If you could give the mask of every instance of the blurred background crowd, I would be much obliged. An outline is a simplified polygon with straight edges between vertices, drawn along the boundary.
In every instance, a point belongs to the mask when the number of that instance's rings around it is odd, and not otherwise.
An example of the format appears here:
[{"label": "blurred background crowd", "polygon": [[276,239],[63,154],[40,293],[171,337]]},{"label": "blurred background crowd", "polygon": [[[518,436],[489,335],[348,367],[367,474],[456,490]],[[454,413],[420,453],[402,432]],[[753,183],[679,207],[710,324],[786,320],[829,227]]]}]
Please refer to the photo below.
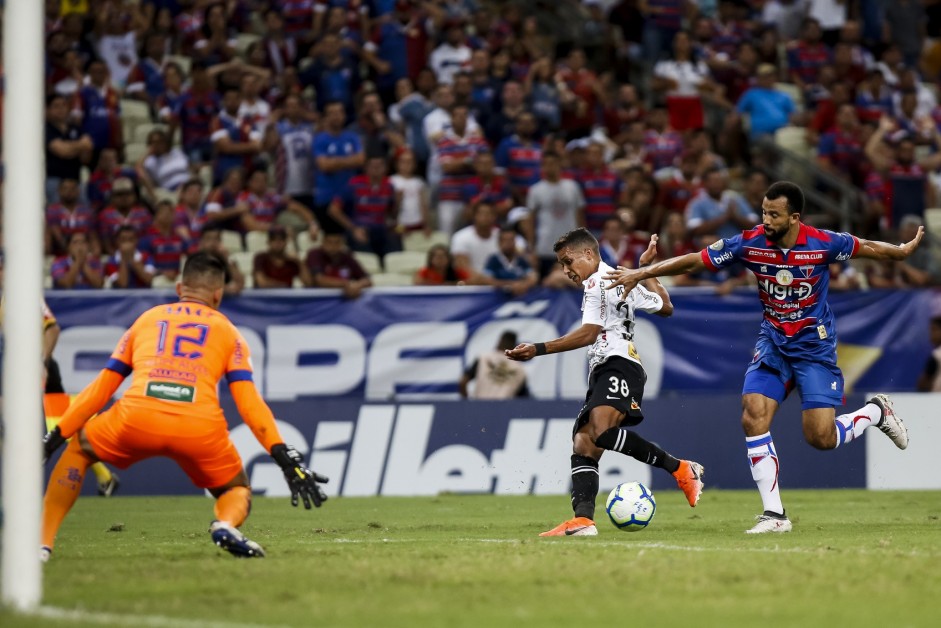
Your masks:
[{"label": "blurred background crowd", "polygon": [[[583,225],[600,237],[604,261],[631,267],[656,233],[662,258],[685,254],[759,223],[763,192],[773,179],[799,181],[809,198],[806,223],[891,241],[907,240],[924,223],[932,234],[909,261],[866,266],[833,265],[833,289],[929,286],[940,282],[941,133],[941,1],[933,0],[99,0],[46,0],[46,256],[49,288],[140,288],[172,285],[187,252],[214,249],[229,259],[229,293],[249,288],[334,287],[353,298],[372,285],[492,285],[519,295],[536,285],[578,289],[555,268],[551,244],[564,232]],[[735,270],[716,275],[677,277],[674,285],[704,285],[726,292],[751,280]]]}]

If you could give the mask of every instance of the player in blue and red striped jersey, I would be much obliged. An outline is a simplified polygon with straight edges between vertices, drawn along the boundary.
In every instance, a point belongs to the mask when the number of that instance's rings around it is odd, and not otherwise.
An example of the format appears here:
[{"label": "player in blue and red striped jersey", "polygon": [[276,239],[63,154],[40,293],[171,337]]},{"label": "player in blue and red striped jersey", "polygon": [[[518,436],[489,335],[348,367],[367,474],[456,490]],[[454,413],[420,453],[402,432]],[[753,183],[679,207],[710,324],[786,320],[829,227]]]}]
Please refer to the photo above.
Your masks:
[{"label": "player in blue and red striped jersey", "polygon": [[382,257],[387,253],[400,248],[396,237],[391,228],[398,213],[398,202],[395,190],[387,174],[385,159],[379,156],[371,156],[366,161],[365,174],[353,176],[348,183],[352,199],[352,216],[347,216],[340,205],[335,204],[330,207],[330,216],[350,233],[355,250],[370,251]]},{"label": "player in blue and red striped jersey", "polygon": [[587,167],[575,178],[582,190],[585,201],[585,225],[596,237],[600,236],[606,219],[614,214],[619,205],[627,201],[624,197],[624,188],[620,177],[608,168],[604,159],[604,147],[599,143],[593,142],[588,145],[586,152]]},{"label": "player in blue and red striped jersey", "polygon": [[800,222],[805,200],[801,189],[791,182],[777,182],[769,187],[762,204],[762,224],[733,237],[719,240],[705,249],[636,270],[620,268],[604,277],[629,290],[643,279],[706,270],[716,271],[739,261],[756,275],[764,314],[754,355],[744,377],[742,422],[751,469],[763,501],[764,512],[748,533],[787,532],[792,528],[781,501],[778,480],[779,463],[769,430],[775,411],[795,385],[801,393],[803,432],[808,443],[819,449],[833,449],[860,437],[867,427],[875,425],[902,450],[908,446],[908,434],[887,395],[877,394],[855,412],[836,416],[835,408],[844,404],[843,377],[837,365],[835,320],[827,302],[830,263],[856,258],[880,260],[904,260],[912,254],[925,234],[921,226],[913,240],[897,246],[882,242],[865,240],[849,234],[815,229]]}]

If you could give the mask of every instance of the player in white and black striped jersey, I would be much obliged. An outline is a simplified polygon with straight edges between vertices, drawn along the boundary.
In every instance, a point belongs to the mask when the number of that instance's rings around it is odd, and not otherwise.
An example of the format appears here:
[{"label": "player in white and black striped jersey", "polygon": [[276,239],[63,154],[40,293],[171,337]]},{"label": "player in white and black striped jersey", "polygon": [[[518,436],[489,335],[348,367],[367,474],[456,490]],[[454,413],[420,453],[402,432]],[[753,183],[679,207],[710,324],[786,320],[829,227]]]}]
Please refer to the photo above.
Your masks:
[{"label": "player in white and black striped jersey", "polygon": [[[701,493],[703,468],[698,463],[676,458],[628,428],[638,425],[644,418],[641,408],[646,375],[633,342],[635,312],[639,310],[669,317],[674,310],[667,291],[658,281],[648,281],[625,294],[623,290],[607,290],[609,283],[603,278],[610,267],[601,261],[597,239],[583,227],[564,234],[553,247],[565,275],[585,287],[582,324],[580,328],[560,338],[543,343],[523,343],[505,353],[511,359],[525,361],[539,355],[562,352],[589,346],[589,389],[573,430],[572,481],[572,507],[576,516],[540,536],[581,536],[598,534],[593,519],[599,486],[598,463],[605,450],[615,451],[671,473],[691,506],[695,506]],[[639,257],[642,266],[655,260],[657,236],[653,235],[647,250]]]}]

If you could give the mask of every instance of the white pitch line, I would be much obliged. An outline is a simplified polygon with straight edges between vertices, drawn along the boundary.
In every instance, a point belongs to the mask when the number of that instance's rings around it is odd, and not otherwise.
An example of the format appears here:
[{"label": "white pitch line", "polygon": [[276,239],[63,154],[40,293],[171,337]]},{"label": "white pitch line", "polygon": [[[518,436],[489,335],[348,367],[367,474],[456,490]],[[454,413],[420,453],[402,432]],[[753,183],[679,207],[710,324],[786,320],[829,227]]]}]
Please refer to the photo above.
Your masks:
[{"label": "white pitch line", "polygon": [[90,622],[105,625],[132,626],[140,626],[150,628],[270,628],[284,625],[235,623],[231,622],[188,619],[154,615],[146,615],[111,613],[59,608],[50,606],[43,606],[26,616],[35,616],[57,620]]},{"label": "white pitch line", "polygon": [[[783,547],[779,545],[768,547],[713,547],[672,544],[657,542],[645,542],[627,541],[623,542],[591,540],[587,542],[593,547],[616,547],[624,549],[657,550],[702,553],[708,552],[731,553],[787,553],[802,554],[837,553],[845,550],[833,550],[823,547]],[[336,538],[305,542],[312,545],[327,544],[379,544],[430,543],[440,539],[406,538],[352,539],[347,538]],[[857,548],[847,551],[856,554],[878,555],[891,554],[913,557],[941,557],[940,552],[924,552],[891,547],[886,547],[875,550],[868,548]],[[455,538],[450,542],[475,543],[508,544],[519,545],[541,543],[551,546],[561,546],[562,544],[549,540],[539,541],[535,539]],[[586,539],[590,537],[578,537]]]}]

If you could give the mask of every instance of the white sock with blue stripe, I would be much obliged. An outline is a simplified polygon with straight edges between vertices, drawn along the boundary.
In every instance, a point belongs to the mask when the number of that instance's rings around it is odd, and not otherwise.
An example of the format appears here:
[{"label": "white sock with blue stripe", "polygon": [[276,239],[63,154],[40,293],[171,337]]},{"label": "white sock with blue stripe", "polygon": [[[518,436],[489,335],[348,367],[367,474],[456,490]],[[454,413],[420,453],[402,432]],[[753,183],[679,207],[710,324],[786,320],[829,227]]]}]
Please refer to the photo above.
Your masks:
[{"label": "white sock with blue stripe", "polygon": [[770,432],[759,435],[746,437],[747,454],[749,459],[752,475],[756,483],[762,499],[764,511],[784,515],[784,508],[781,500],[778,480],[779,472],[779,462]]},{"label": "white sock with blue stripe", "polygon": [[878,423],[881,418],[881,409],[874,404],[868,403],[862,408],[853,413],[841,415],[835,418],[835,423],[837,434],[837,447],[845,443],[848,443],[861,436],[865,430],[870,426]]}]

